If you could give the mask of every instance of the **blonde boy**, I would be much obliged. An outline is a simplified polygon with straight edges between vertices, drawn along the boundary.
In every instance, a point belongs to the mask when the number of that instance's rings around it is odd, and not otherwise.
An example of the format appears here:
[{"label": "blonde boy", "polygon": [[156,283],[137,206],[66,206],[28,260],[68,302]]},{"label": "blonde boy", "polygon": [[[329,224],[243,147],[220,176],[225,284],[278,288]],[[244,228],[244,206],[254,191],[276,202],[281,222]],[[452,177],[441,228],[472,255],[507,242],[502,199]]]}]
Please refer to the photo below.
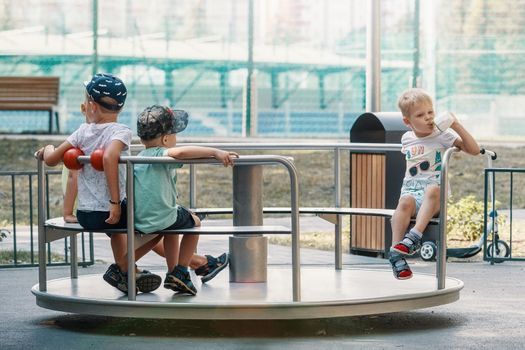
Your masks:
[{"label": "blonde boy", "polygon": [[[411,129],[401,137],[402,151],[406,159],[406,171],[397,208],[392,218],[392,243],[389,259],[396,279],[408,279],[412,277],[412,272],[404,256],[415,254],[421,246],[422,235],[431,218],[439,214],[440,202],[440,182],[441,160],[446,149],[454,146],[471,155],[479,154],[480,148],[474,139],[455,117],[450,129],[442,132],[437,129],[434,122],[435,114],[432,99],[424,90],[415,88],[404,91],[398,101],[398,106],[402,113],[404,123]],[[415,215],[416,219],[415,226],[407,232],[410,221]]]}]

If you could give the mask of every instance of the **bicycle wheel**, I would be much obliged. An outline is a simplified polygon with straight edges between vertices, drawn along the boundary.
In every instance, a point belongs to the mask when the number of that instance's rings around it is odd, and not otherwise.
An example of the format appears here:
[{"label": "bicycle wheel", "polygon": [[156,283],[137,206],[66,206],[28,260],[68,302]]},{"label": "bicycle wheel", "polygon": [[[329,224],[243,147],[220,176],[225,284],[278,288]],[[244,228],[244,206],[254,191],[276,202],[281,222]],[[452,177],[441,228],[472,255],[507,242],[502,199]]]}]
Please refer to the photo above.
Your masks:
[{"label": "bicycle wheel", "polygon": [[499,239],[494,247],[493,248],[493,243],[488,244],[486,254],[489,259],[492,258],[493,253],[494,251],[494,262],[499,263],[503,262],[505,257],[506,258],[510,256],[510,248],[508,244],[504,241],[500,240]]}]

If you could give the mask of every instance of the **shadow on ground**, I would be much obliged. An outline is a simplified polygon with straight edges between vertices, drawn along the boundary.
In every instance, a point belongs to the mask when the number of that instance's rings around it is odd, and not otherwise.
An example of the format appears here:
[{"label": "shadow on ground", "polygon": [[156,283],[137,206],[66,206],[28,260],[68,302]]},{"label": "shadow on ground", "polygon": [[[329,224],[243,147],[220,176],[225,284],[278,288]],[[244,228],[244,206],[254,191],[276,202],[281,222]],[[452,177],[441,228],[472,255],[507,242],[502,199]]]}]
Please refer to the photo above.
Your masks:
[{"label": "shadow on ground", "polygon": [[459,314],[434,314],[434,311],[417,312],[397,313],[381,315],[350,317],[330,319],[298,320],[251,320],[235,321],[227,320],[223,321],[191,320],[164,320],[72,315],[60,316],[56,318],[41,320],[37,323],[41,326],[54,327],[73,332],[98,334],[102,335],[158,337],[195,337],[202,338],[225,337],[298,337],[343,336],[361,336],[369,334],[401,334],[406,332],[412,334],[416,331],[425,331],[458,327],[467,321]]}]

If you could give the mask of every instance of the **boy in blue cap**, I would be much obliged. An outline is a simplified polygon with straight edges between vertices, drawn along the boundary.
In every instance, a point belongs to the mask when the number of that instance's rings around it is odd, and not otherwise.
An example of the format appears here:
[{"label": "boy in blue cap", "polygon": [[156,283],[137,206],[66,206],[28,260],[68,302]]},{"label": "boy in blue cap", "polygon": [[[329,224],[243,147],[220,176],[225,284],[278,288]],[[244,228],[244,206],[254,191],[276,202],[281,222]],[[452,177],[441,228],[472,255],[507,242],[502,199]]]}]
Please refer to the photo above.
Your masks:
[{"label": "boy in blue cap", "polygon": [[[176,169],[182,167],[180,163],[162,164],[137,164],[134,169],[134,184],[135,188],[134,209],[135,225],[136,229],[146,234],[154,233],[159,231],[200,226],[200,221],[197,216],[177,203],[177,197],[176,184],[177,180]],[[139,116],[137,122],[137,133],[146,148],[138,155],[148,157],[168,156],[178,159],[214,158],[222,162],[224,166],[233,166],[233,160],[239,154],[208,147],[190,146],[176,147],[176,134],[184,130],[188,123],[188,114],[181,110],[172,110],[166,107],[155,105],[145,109]],[[166,234],[163,240],[168,271],[164,283],[165,288],[178,292],[196,296],[197,290],[192,282],[188,269],[199,239],[199,235],[183,235],[179,248],[178,235]],[[206,255],[207,262],[203,267],[196,269],[196,275],[202,275],[203,283],[214,277],[227,263],[227,255],[223,254],[217,259]]]},{"label": "boy in blue cap", "polygon": [[[86,164],[78,172],[78,197],[77,218],[79,223],[87,230],[95,231],[100,229],[125,228],[127,224],[126,211],[126,194],[125,187],[126,179],[125,166],[118,163],[120,155],[130,155],[129,147],[133,133],[127,126],[117,123],[118,116],[124,105],[127,95],[127,90],[123,82],[117,77],[110,74],[99,73],[94,75],[90,80],[85,82],[85,98],[81,108],[89,122],[83,124],[59,146],[47,145],[38,152],[48,166],[55,166],[61,161],[65,152],[72,147],[79,148],[87,155],[100,148],[104,149],[103,161],[104,165],[104,172],[97,171],[90,164]],[[123,292],[127,292],[127,276],[126,235],[114,233],[111,237],[111,245],[116,263],[110,266],[104,276],[106,281]],[[150,292],[158,288],[161,282],[160,276],[152,274],[147,271],[142,271],[137,276],[136,282],[138,290],[142,292]],[[150,241],[137,243],[136,259],[147,253],[161,238],[155,238]]]}]

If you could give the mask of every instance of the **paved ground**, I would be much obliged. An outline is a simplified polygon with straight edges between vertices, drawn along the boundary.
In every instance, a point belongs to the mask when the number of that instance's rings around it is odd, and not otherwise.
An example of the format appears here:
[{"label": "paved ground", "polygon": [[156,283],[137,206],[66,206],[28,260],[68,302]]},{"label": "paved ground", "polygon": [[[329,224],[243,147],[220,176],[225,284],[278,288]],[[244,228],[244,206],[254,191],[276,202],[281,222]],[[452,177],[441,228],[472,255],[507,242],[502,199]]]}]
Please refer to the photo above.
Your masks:
[{"label": "paved ground", "polygon": [[[36,268],[2,269],[0,273],[2,284],[0,291],[0,349],[142,349],[146,348],[157,349],[332,349],[358,348],[377,349],[516,349],[525,347],[524,313],[525,263],[503,263],[492,266],[479,261],[474,262],[452,262],[447,265],[448,275],[462,279],[466,284],[459,301],[449,305],[414,311],[382,315],[306,321],[190,321],[151,320],[72,315],[43,309],[37,306],[30,289],[37,281],[38,272]],[[302,248],[302,263],[307,264],[333,264],[333,253]],[[387,268],[386,262],[381,259],[344,255],[345,264],[374,268]],[[215,254],[227,250],[227,238],[208,238],[201,241],[201,250]],[[289,263],[290,248],[273,246],[269,246],[269,264]],[[435,264],[412,261],[416,272],[434,272]],[[49,268],[49,278],[68,276],[68,267]],[[106,264],[80,269],[81,274],[103,273]],[[140,266],[159,266],[163,261],[145,259]]]}]

